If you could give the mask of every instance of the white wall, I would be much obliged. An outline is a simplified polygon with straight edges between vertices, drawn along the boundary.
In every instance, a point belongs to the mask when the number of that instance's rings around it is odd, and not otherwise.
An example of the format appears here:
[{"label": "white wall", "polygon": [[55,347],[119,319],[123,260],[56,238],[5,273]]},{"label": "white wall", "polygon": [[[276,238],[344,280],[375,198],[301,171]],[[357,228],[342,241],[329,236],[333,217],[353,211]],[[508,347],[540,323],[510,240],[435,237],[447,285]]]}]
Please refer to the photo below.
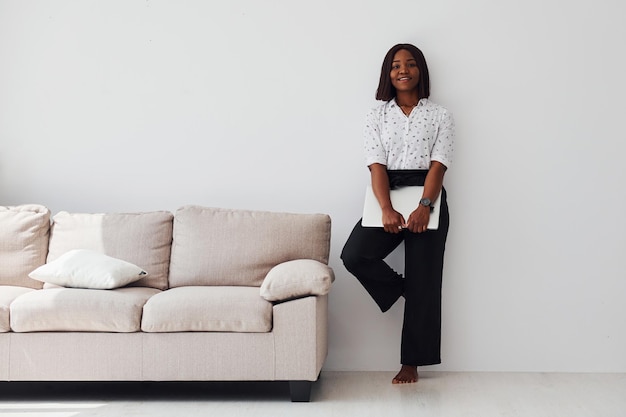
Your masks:
[{"label": "white wall", "polygon": [[[363,164],[361,131],[366,111],[376,103],[373,99],[383,55],[395,42],[412,42],[424,49],[431,71],[433,99],[453,110],[457,123],[457,158],[446,178],[452,217],[444,280],[443,364],[432,369],[501,371],[626,371],[626,276],[626,210],[623,123],[626,63],[624,51],[626,3],[619,1],[495,0],[287,1],[40,0],[0,0],[0,205],[38,202],[54,211],[173,211],[185,204],[297,212],[325,212],[334,218],[331,261],[337,276],[330,300],[330,350],[326,369],[391,370],[398,368],[402,304],[383,316],[339,261],[339,252],[359,214],[368,172]],[[392,254],[391,262],[401,268],[401,257]]]}]

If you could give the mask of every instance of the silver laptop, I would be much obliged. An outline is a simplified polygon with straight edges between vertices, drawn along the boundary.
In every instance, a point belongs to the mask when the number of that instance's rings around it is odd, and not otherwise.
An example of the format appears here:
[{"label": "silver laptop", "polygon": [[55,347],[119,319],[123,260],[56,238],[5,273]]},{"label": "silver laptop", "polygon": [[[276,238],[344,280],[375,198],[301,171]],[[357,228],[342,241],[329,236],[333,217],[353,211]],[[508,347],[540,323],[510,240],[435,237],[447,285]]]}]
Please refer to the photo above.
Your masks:
[{"label": "silver laptop", "polygon": [[[406,186],[390,191],[391,202],[395,210],[402,214],[405,220],[408,220],[409,216],[418,206],[423,194],[424,186]],[[370,184],[366,189],[365,200],[363,212],[362,226],[367,227],[383,227],[382,220],[382,211]],[[433,202],[433,208],[427,228],[431,230],[437,230],[439,225],[440,203],[440,196]]]}]

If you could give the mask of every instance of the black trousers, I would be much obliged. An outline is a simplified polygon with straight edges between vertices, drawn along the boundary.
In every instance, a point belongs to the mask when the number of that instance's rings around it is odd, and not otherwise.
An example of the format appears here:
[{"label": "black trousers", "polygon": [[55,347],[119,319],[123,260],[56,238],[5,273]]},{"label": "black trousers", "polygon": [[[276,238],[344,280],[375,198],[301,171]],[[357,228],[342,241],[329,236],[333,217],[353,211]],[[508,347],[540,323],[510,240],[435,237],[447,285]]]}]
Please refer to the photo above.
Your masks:
[{"label": "black trousers", "polygon": [[[441,297],[443,260],[449,224],[449,216],[445,189],[442,189],[439,226],[438,230],[429,230],[423,233],[413,233],[405,229],[401,233],[395,234],[385,232],[382,228],[363,227],[360,220],[355,226],[342,251],[341,258],[347,270],[357,278],[384,313],[402,296],[405,296],[405,304],[401,346],[401,361],[403,365],[421,366],[441,363],[440,353],[441,339]],[[384,260],[401,242],[405,242],[405,272],[404,277],[393,270]]]}]

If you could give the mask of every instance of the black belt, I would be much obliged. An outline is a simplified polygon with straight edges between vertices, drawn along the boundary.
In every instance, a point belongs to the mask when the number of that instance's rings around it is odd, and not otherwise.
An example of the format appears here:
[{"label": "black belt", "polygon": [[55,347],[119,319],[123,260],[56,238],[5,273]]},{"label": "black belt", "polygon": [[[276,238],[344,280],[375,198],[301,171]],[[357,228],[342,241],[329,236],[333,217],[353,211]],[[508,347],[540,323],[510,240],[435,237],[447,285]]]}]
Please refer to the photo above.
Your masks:
[{"label": "black belt", "polygon": [[425,182],[426,176],[429,171],[427,170],[388,170],[387,173],[388,173],[389,183],[390,189],[396,189],[402,186],[423,186]]}]

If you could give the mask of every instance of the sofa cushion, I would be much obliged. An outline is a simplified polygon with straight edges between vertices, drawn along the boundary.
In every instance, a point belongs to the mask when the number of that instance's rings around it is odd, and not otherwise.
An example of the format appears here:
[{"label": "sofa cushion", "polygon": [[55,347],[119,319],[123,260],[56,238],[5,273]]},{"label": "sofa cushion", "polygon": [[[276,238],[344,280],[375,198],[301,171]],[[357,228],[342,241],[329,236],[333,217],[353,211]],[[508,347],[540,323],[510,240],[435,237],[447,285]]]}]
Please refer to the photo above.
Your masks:
[{"label": "sofa cushion", "polygon": [[140,330],[142,309],[148,299],[161,291],[151,288],[123,288],[112,290],[103,290],[60,288],[33,291],[17,297],[10,306],[10,317],[11,329],[15,332],[62,331],[109,332],[135,332]]},{"label": "sofa cushion", "polygon": [[170,287],[202,285],[235,286],[260,286],[264,278],[271,268],[280,263],[297,259],[312,259],[327,264],[330,244],[330,217],[322,214],[296,214],[210,208],[187,206],[176,211],[174,222],[174,232],[170,270]]},{"label": "sofa cushion", "polygon": [[172,235],[172,227],[173,215],[168,212],[160,212],[121,214],[117,213],[107,214],[91,214],[60,212],[54,216],[51,231],[49,250],[47,261],[51,262],[72,249],[87,249],[99,252],[115,258],[121,259],[136,265],[148,272],[148,276],[130,285],[162,289],[166,289],[167,285]]},{"label": "sofa cushion", "polygon": [[50,211],[44,206],[31,204],[11,207],[0,206],[0,257],[2,264],[0,268],[0,285],[17,286],[32,288],[41,288],[43,283],[31,279],[27,276],[31,271],[45,263],[48,250],[48,245],[50,225]]},{"label": "sofa cushion", "polygon": [[269,332],[272,327],[272,304],[260,297],[258,287],[239,287],[204,286],[200,287],[182,287],[170,289],[154,296],[145,304],[141,329],[145,332],[185,332],[189,331],[242,332]]},{"label": "sofa cushion", "polygon": [[35,290],[30,288],[14,286],[0,286],[0,332],[6,332],[10,331],[10,306],[13,301],[18,297],[24,294]]},{"label": "sofa cushion", "polygon": [[63,287],[98,289],[112,289],[124,286],[140,279],[147,275],[145,271],[134,264],[93,251],[82,249],[77,249],[70,251],[53,261],[38,268],[29,275],[33,279]]},{"label": "sofa cushion", "polygon": [[334,271],[327,265],[317,261],[306,259],[285,262],[276,266],[270,270],[262,284],[260,290],[260,295],[265,299],[269,301],[282,301],[290,299],[313,295],[325,295],[329,292],[331,285],[334,280]]}]

